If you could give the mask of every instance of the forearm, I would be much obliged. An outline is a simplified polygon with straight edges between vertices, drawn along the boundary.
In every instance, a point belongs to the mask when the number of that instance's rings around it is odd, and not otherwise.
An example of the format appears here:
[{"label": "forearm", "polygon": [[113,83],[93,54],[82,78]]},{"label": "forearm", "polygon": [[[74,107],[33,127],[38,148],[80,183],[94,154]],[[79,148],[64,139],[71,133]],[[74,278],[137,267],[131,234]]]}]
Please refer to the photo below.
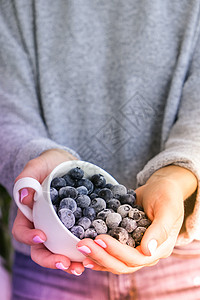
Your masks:
[{"label": "forearm", "polygon": [[178,185],[178,186],[182,192],[183,198],[184,201],[186,199],[194,193],[197,188],[197,179],[195,175],[189,170],[185,168],[174,165],[171,165],[161,168],[152,174],[152,176],[147,180],[147,184],[153,181],[163,180],[168,180],[174,182],[174,184]]}]

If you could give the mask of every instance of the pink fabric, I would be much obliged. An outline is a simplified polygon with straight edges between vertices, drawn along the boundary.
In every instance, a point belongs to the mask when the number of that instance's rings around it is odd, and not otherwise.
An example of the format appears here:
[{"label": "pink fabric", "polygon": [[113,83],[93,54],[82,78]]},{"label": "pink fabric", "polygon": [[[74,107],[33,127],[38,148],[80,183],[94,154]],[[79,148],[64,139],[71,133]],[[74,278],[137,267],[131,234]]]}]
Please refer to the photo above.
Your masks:
[{"label": "pink fabric", "polygon": [[195,242],[185,247],[179,247],[175,249],[175,253],[168,258],[160,260],[158,264],[154,266],[144,268],[132,274],[118,276],[111,273],[87,270],[80,276],[69,275],[62,271],[58,270],[52,270],[43,268],[35,264],[29,257],[19,253],[16,253],[13,271],[13,296],[12,300],[67,300],[71,299],[76,300],[152,300],[200,300],[200,242]]}]

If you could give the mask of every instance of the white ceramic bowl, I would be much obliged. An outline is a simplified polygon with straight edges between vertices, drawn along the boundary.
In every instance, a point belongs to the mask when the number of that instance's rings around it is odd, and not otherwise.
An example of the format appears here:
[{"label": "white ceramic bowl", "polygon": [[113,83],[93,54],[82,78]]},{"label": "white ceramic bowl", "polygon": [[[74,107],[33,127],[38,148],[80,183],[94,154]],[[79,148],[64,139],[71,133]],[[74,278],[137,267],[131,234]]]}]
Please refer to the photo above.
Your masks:
[{"label": "white ceramic bowl", "polygon": [[[14,199],[17,205],[22,212],[28,219],[34,223],[35,228],[42,230],[46,235],[47,239],[44,244],[52,253],[62,254],[66,256],[72,261],[83,261],[85,257],[76,249],[76,245],[80,240],[70,232],[64,225],[60,220],[55,211],[50,198],[50,185],[53,178],[57,177],[62,176],[67,173],[71,169],[75,167],[79,167],[84,170],[84,178],[89,178],[95,174],[102,174],[105,178],[107,183],[118,184],[118,182],[109,174],[105,171],[99,167],[95,165],[88,162],[75,160],[73,161],[67,161],[57,166],[41,184],[36,180],[29,177],[23,178],[17,181],[14,186],[13,193]],[[33,209],[31,209],[27,206],[22,204],[19,199],[19,191],[24,188],[32,188],[35,190],[34,199]]]}]

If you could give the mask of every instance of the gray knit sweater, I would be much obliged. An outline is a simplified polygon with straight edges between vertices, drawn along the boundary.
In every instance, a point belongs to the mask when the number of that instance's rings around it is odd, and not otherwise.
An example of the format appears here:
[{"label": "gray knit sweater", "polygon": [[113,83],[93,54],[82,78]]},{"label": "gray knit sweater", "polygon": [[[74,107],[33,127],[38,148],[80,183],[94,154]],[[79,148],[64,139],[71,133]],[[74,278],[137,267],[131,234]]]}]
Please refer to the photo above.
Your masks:
[{"label": "gray knit sweater", "polygon": [[[57,147],[67,149],[82,159],[96,164],[108,171],[121,183],[133,188],[144,183],[155,170],[170,164],[175,164],[191,169],[200,180],[200,10],[200,1],[194,0],[150,0],[135,1],[61,0],[54,1],[46,0],[0,0],[0,183],[4,185],[11,195],[14,180],[28,161],[48,149]],[[179,243],[185,243],[195,239],[200,239],[200,198],[197,190],[197,197],[186,201],[185,233],[179,237]],[[15,242],[15,248],[27,254],[29,249]],[[13,221],[17,209],[13,203],[11,217]]]}]

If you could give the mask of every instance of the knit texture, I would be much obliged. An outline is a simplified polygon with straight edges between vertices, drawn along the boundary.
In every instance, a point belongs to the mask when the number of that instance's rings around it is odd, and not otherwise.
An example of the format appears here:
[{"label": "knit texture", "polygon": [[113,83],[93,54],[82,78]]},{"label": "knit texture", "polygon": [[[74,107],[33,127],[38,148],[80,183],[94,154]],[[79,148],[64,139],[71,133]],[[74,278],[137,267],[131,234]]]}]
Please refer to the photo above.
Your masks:
[{"label": "knit texture", "polygon": [[[131,188],[144,184],[154,171],[166,165],[175,164],[190,169],[200,180],[200,70],[200,47],[199,36],[200,32],[199,1],[169,1],[153,0],[133,1],[105,0],[49,1],[3,0],[0,4],[0,126],[0,181],[12,196],[13,181],[28,161],[48,149],[55,148],[65,149],[84,160],[94,163],[108,171],[121,183]],[[196,195],[186,203],[185,229],[179,240],[182,245],[194,239],[200,239],[200,198],[198,190]],[[23,246],[15,241],[13,246],[20,251],[28,254],[29,246]],[[12,203],[11,226],[16,214],[16,205]]]}]

